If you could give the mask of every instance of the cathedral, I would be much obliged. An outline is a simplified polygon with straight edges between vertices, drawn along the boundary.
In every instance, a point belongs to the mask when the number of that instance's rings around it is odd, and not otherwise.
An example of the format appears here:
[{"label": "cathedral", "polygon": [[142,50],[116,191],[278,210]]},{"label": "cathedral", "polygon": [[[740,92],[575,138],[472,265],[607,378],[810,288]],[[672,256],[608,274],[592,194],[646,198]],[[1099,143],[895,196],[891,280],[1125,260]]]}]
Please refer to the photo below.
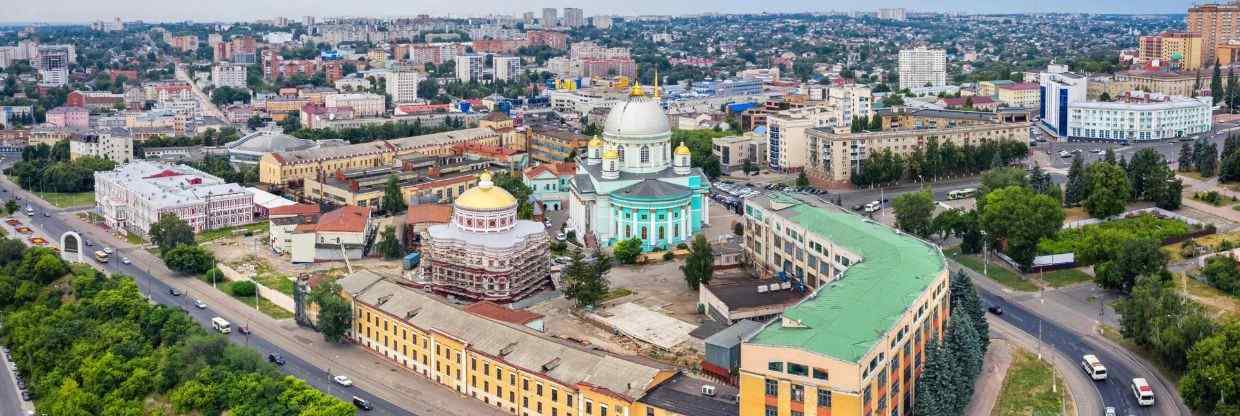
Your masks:
[{"label": "cathedral", "polygon": [[627,98],[615,105],[606,116],[601,139],[596,137],[589,142],[586,155],[577,159],[578,171],[570,185],[569,212],[569,226],[585,237],[587,245],[612,246],[620,241],[636,237],[642,239],[644,251],[673,247],[688,240],[708,222],[709,214],[708,194],[710,186],[706,177],[700,169],[690,167],[690,149],[682,143],[673,148],[668,118],[660,104],[657,86],[653,96],[648,96],[640,85],[635,85]]}]

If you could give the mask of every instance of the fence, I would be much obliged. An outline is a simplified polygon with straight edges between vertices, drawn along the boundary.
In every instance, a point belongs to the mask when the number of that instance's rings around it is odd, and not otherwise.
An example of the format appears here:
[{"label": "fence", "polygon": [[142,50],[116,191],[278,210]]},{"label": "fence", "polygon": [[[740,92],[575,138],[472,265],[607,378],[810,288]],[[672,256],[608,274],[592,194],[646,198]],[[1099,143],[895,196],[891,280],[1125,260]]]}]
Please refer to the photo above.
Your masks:
[{"label": "fence", "polygon": [[295,304],[292,297],[276,290],[265,286],[258,282],[253,280],[251,274],[242,274],[226,264],[220,263],[215,266],[227,281],[250,281],[256,285],[258,295],[275,305],[291,313],[295,312]]}]

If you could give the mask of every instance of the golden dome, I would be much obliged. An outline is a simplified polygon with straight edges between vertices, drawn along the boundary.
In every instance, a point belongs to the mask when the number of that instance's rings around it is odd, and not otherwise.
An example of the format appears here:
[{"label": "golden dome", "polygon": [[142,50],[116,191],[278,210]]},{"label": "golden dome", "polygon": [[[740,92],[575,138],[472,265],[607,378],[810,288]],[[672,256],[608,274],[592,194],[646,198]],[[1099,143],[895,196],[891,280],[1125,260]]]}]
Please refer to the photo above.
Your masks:
[{"label": "golden dome", "polygon": [[635,83],[632,88],[630,94],[630,96],[636,97],[645,95],[644,91],[640,84]]},{"label": "golden dome", "polygon": [[604,152],[602,157],[604,158],[602,159],[618,159],[619,157],[619,153],[614,149],[609,149]]},{"label": "golden dome", "polygon": [[674,151],[676,155],[691,155],[691,150],[685,145],[683,141],[682,141],[680,145]]},{"label": "golden dome", "polygon": [[501,187],[494,186],[492,179],[492,175],[488,172],[483,172],[479,177],[478,185],[464,192],[456,199],[455,204],[458,208],[473,210],[495,210],[515,207],[517,203],[516,199],[507,191]]},{"label": "golden dome", "polygon": [[591,148],[596,148],[601,147],[604,143],[596,134],[588,143],[588,147]]}]

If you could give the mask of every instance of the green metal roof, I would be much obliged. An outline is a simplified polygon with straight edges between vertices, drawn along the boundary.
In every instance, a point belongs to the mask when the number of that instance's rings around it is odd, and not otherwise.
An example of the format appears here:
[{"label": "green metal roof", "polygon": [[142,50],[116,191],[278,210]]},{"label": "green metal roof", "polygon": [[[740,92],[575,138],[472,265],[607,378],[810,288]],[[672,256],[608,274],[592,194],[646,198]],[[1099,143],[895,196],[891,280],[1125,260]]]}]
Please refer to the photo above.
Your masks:
[{"label": "green metal roof", "polygon": [[764,208],[788,219],[812,233],[817,234],[862,257],[862,262],[851,264],[838,279],[819,289],[815,294],[784,312],[784,317],[800,322],[805,327],[784,327],[778,321],[767,326],[747,342],[757,344],[797,348],[849,362],[858,362],[891,328],[944,269],[945,263],[941,251],[930,244],[834,206],[816,201],[804,201],[782,194],[772,194],[767,197]]}]

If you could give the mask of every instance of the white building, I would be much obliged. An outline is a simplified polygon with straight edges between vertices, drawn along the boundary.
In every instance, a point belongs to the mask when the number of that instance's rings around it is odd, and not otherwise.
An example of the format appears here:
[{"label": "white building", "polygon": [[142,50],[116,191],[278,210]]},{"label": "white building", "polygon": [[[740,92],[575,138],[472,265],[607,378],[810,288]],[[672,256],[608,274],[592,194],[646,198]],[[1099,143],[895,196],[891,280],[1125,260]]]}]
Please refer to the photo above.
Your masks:
[{"label": "white building", "polygon": [[294,227],[289,237],[289,247],[290,261],[294,263],[312,263],[318,261],[337,261],[347,259],[360,259],[363,254],[367,236],[373,232],[375,226],[371,220],[371,208],[346,205],[336,210],[320,215],[315,223],[300,224]]},{"label": "white building", "polygon": [[38,57],[36,64],[39,74],[39,85],[50,87],[59,87],[68,84],[69,67],[72,57],[72,51],[67,48],[54,46],[52,47],[38,47]]},{"label": "white building", "polygon": [[363,91],[368,90],[372,87],[372,83],[368,79],[360,77],[345,77],[335,81],[334,86],[337,90],[344,91]]},{"label": "white building", "polygon": [[253,223],[253,195],[237,184],[225,183],[222,179],[185,165],[136,160],[110,171],[94,173],[96,203],[107,225],[114,230],[125,230],[146,237],[151,227],[164,213],[170,213],[185,221],[195,232]]},{"label": "white building", "polygon": [[242,88],[247,87],[247,69],[245,65],[222,62],[213,66],[211,74],[212,84],[217,88],[223,87]]},{"label": "white building", "polygon": [[827,100],[829,105],[833,107],[836,112],[836,126],[843,127],[850,126],[854,117],[870,117],[872,113],[872,90],[866,86],[850,85],[851,86],[831,87],[827,93]]},{"label": "white building", "polygon": [[458,55],[455,60],[456,66],[456,75],[457,79],[463,82],[468,82],[472,80],[477,81],[481,81],[483,72],[484,56],[479,54],[469,54],[465,55]]},{"label": "white building", "polygon": [[604,30],[610,29],[613,23],[613,17],[609,16],[593,16],[591,19],[591,23],[593,27]]},{"label": "white building", "polygon": [[1068,130],[1072,138],[1142,141],[1184,137],[1210,131],[1212,124],[1212,100],[1208,97],[1191,98],[1150,93],[1132,92],[1112,102],[1090,101],[1068,103]]},{"label": "white building", "polygon": [[906,10],[903,8],[879,8],[876,16],[880,19],[884,19],[902,21],[906,20]]},{"label": "white building", "polygon": [[127,163],[133,159],[133,137],[123,129],[110,129],[110,131],[99,133],[93,133],[75,137],[70,140],[70,160],[75,160],[82,157],[92,156],[110,160],[118,164]]},{"label": "white building", "polygon": [[519,75],[521,68],[521,58],[512,56],[493,56],[494,75],[496,80],[509,80],[514,79]]},{"label": "white building", "polygon": [[385,114],[385,98],[381,95],[370,93],[350,93],[346,94],[332,94],[324,97],[324,103],[327,108],[352,107],[356,116],[368,117],[371,116],[379,116]]},{"label": "white building", "polygon": [[563,25],[567,27],[574,28],[580,27],[585,25],[584,11],[579,8],[564,8],[564,12]]},{"label": "white building", "polygon": [[393,103],[407,103],[417,101],[417,87],[420,81],[424,79],[420,72],[416,71],[413,66],[405,65],[399,65],[398,67],[388,72],[386,76],[386,93],[392,97]]},{"label": "white building", "polygon": [[1039,114],[1044,128],[1058,137],[1068,136],[1068,110],[1070,103],[1087,101],[1087,77],[1069,72],[1045,72],[1040,74],[1041,102]]},{"label": "white building", "polygon": [[830,106],[814,106],[809,107],[786,110],[769,115],[767,119],[767,145],[768,165],[774,170],[782,172],[798,172],[806,165],[806,156],[808,152],[808,141],[807,130],[813,128],[834,126],[837,116]]},{"label": "white building", "polygon": [[945,49],[929,49],[923,46],[917,48],[900,50],[898,61],[899,69],[898,73],[900,89],[928,86],[939,87],[946,85],[946,60]]}]

